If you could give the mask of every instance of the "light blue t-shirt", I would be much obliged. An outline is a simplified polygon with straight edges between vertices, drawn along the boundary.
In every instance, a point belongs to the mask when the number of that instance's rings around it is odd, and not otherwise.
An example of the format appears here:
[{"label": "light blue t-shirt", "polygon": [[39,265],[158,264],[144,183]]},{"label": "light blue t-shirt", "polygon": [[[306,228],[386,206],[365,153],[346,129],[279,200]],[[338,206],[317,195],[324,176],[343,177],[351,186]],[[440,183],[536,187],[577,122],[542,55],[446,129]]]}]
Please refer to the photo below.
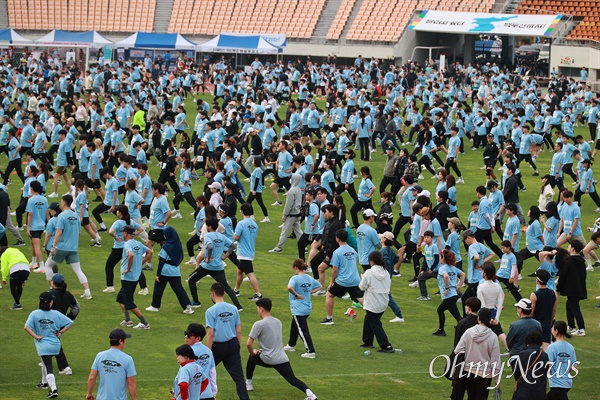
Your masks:
[{"label": "light blue t-shirt", "polygon": [[292,162],[292,158],[291,154],[287,151],[284,151],[278,155],[278,177],[284,178],[285,177],[290,177],[292,173],[291,171],[287,172],[285,171],[290,169]]},{"label": "light blue t-shirt", "polygon": [[61,236],[57,244],[56,249],[65,251],[78,252],[79,236],[81,225],[79,217],[76,213],[69,209],[61,212],[57,217],[56,228],[62,230]]},{"label": "light blue t-shirt", "polygon": [[[455,266],[445,264],[441,264],[438,270],[437,280],[441,298],[446,299],[457,295],[457,288],[458,278],[463,272]],[[446,285],[444,281],[444,274],[447,274],[449,280],[448,293],[444,295],[445,291]]]},{"label": "light blue t-shirt", "polygon": [[214,342],[218,343],[225,342],[237,337],[236,331],[236,327],[241,325],[239,313],[236,307],[226,302],[218,302],[205,311],[206,328],[212,328],[214,331]]},{"label": "light blue t-shirt", "polygon": [[42,231],[45,229],[46,221],[46,214],[48,207],[48,200],[43,196],[38,194],[31,197],[27,200],[26,211],[32,215],[31,223],[28,227],[30,231]]},{"label": "light blue t-shirt", "polygon": [[304,296],[304,299],[297,299],[289,292],[289,297],[290,307],[292,315],[297,316],[307,316],[311,314],[312,309],[311,292],[321,286],[319,282],[307,274],[300,274],[292,276],[288,283],[288,287],[292,287],[294,291],[300,295]]},{"label": "light blue t-shirt", "polygon": [[238,236],[237,243],[237,256],[239,260],[253,260],[255,256],[255,247],[259,229],[255,221],[251,218],[244,218],[236,224],[235,235]]},{"label": "light blue t-shirt", "polygon": [[490,223],[493,216],[491,203],[487,197],[481,197],[480,201],[477,224],[477,228],[483,230],[487,230],[491,229],[491,225],[486,221],[485,214],[490,218]]},{"label": "light blue t-shirt", "polygon": [[360,279],[356,265],[358,257],[357,253],[353,248],[346,244],[344,244],[334,251],[331,260],[331,266],[338,268],[336,283],[343,287],[351,287],[358,286]]},{"label": "light blue t-shirt", "polygon": [[359,201],[364,202],[370,201],[370,197],[366,197],[371,191],[373,187],[374,189],[374,185],[371,180],[367,178],[363,178],[360,183],[359,186],[357,196]]},{"label": "light blue t-shirt", "polygon": [[[114,232],[117,237],[113,239],[113,248],[118,249],[123,248],[125,243],[123,236],[123,229],[127,224],[127,222],[121,219],[117,219],[112,225],[110,229],[115,231]],[[131,220],[129,224],[137,230],[141,226],[135,222],[136,221]],[[120,239],[121,240],[117,240],[117,238]]]},{"label": "light blue t-shirt", "polygon": [[165,196],[161,196],[156,198],[152,201],[150,215],[150,221],[151,229],[164,229],[164,225],[159,227],[157,224],[165,221],[167,212],[169,212],[170,208]]},{"label": "light blue t-shirt", "polygon": [[569,376],[573,365],[577,362],[575,351],[573,346],[569,343],[565,341],[558,341],[551,344],[546,350],[549,361],[552,365],[549,372],[549,384],[550,388],[565,388],[570,389],[572,386],[572,378]]},{"label": "light blue t-shirt", "polygon": [[437,263],[435,262],[435,258],[439,253],[437,244],[433,241],[432,244],[424,246],[424,256],[427,268],[433,271],[437,271],[440,265],[439,262],[439,258]]},{"label": "light blue t-shirt", "polygon": [[[211,350],[206,346],[200,342],[198,342],[191,345],[197,358],[195,363],[200,366],[205,377],[210,377],[210,371],[215,368],[215,363],[213,354]],[[213,389],[211,384],[207,384],[205,389],[201,393],[202,398],[210,398],[214,397]]]},{"label": "light blue t-shirt", "polygon": [[581,218],[580,209],[578,205],[574,202],[569,205],[565,204],[560,212],[561,219],[563,220],[563,232],[566,234],[570,233],[571,230],[576,219],[577,219],[577,223],[573,231],[573,236],[582,235],[581,224]]},{"label": "light blue t-shirt", "polygon": [[173,389],[173,397],[178,400],[181,396],[179,384],[184,382],[188,384],[188,400],[199,400],[201,395],[201,389],[204,381],[209,381],[209,376],[205,375],[200,365],[195,362],[191,362],[179,367],[180,368],[174,380]]},{"label": "light blue t-shirt", "polygon": [[540,238],[542,235],[542,229],[539,221],[535,220],[526,230],[526,246],[528,250],[533,251],[540,251],[544,249],[544,244]]},{"label": "light blue t-shirt", "polygon": [[[233,242],[223,234],[216,232],[209,232],[204,235],[205,257],[203,261],[202,259],[201,265],[204,269],[214,271],[223,271],[223,266],[221,257],[225,250],[229,248]],[[206,258],[210,256],[210,261],[206,262]]]},{"label": "light blue t-shirt", "polygon": [[45,311],[38,309],[31,312],[27,319],[25,326],[29,327],[36,335],[43,336],[41,340],[34,340],[35,347],[39,356],[58,355],[61,347],[60,340],[55,334],[64,327],[72,325],[73,321],[58,311],[54,310]]},{"label": "light blue t-shirt", "polygon": [[521,227],[520,222],[517,216],[515,216],[508,218],[504,231],[503,240],[511,241],[513,236],[516,235],[515,242],[513,248],[514,251],[518,251],[519,247],[521,232]]},{"label": "light blue t-shirt", "polygon": [[251,193],[253,191],[258,193],[262,193],[263,189],[263,176],[261,168],[255,168],[252,172],[250,179],[250,189]]},{"label": "light blue t-shirt", "polygon": [[113,200],[115,201],[114,206],[120,205],[118,195],[118,181],[114,178],[116,177],[112,177],[106,181],[105,190],[106,188],[106,194],[104,202],[105,205],[110,207],[113,206]]},{"label": "light blue t-shirt", "polygon": [[546,220],[545,225],[546,228],[550,228],[550,232],[545,228],[543,234],[545,246],[548,246],[553,248],[557,247],[557,239],[559,223],[560,222],[556,217],[552,216]]},{"label": "light blue t-shirt", "polygon": [[379,248],[381,248],[381,244],[376,230],[370,226],[366,224],[361,224],[356,231],[356,237],[358,250],[359,260],[359,264],[364,265],[369,265],[369,261],[368,259],[371,252],[375,251]]},{"label": "light blue t-shirt", "polygon": [[124,204],[127,205],[131,219],[141,218],[141,214],[140,210],[137,206],[141,201],[142,203],[142,198],[138,192],[134,190],[126,191],[125,197]]},{"label": "light blue t-shirt", "polygon": [[546,285],[548,289],[556,290],[555,283],[555,279],[558,273],[558,269],[555,264],[555,260],[552,261],[554,262],[545,261],[541,263],[538,269],[542,269],[548,271],[548,274],[549,272],[551,278],[548,280]]},{"label": "light blue t-shirt", "polygon": [[505,279],[510,279],[511,275],[512,267],[517,264],[515,254],[511,252],[507,254],[503,254],[501,259],[500,266],[496,274],[497,277]]},{"label": "light blue t-shirt", "polygon": [[[122,259],[120,271],[121,271],[121,280],[137,282],[138,281],[142,271],[142,263],[144,255],[148,250],[146,246],[140,242],[133,239],[126,241],[123,245]],[[131,251],[134,256],[130,271],[122,275],[122,273],[128,269],[128,256]]]},{"label": "light blue t-shirt", "polygon": [[[483,279],[482,271],[479,269],[475,269],[475,266],[481,266],[483,263],[485,258],[491,254],[492,254],[491,250],[487,248],[487,247],[480,243],[476,243],[469,246],[468,253],[468,283],[473,284],[477,283]],[[476,264],[474,258],[475,254],[479,254],[479,259]]]},{"label": "light blue t-shirt", "polygon": [[162,247],[159,253],[159,257],[164,259],[165,261],[160,272],[161,276],[173,277],[177,277],[181,276],[181,272],[179,266],[180,265],[174,265],[174,263],[171,263],[171,258]]},{"label": "light blue t-shirt", "polygon": [[137,374],[132,357],[116,348],[112,348],[98,353],[92,365],[92,370],[98,371],[99,380],[98,391],[96,397],[97,400],[127,400],[127,379]]}]

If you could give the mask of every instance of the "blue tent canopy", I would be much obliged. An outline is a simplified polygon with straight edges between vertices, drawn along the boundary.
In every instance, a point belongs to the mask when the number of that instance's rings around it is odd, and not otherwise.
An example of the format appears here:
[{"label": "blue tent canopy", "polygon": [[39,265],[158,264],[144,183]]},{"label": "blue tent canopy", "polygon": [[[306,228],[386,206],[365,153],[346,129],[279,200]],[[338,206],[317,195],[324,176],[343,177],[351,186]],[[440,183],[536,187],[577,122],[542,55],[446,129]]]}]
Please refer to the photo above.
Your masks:
[{"label": "blue tent canopy", "polygon": [[259,35],[238,35],[220,34],[220,35],[207,42],[197,46],[197,50],[205,52],[231,53],[254,54],[276,54],[283,51],[282,49],[272,45]]},{"label": "blue tent canopy", "polygon": [[188,40],[179,34],[175,33],[150,33],[138,32],[123,40],[116,43],[116,47],[125,48],[156,49],[192,50],[195,50],[196,44]]},{"label": "blue tent canopy", "polygon": [[11,44],[24,45],[30,44],[33,42],[27,39],[20,35],[12,29],[4,29],[0,31],[0,43],[4,44],[5,43]]}]

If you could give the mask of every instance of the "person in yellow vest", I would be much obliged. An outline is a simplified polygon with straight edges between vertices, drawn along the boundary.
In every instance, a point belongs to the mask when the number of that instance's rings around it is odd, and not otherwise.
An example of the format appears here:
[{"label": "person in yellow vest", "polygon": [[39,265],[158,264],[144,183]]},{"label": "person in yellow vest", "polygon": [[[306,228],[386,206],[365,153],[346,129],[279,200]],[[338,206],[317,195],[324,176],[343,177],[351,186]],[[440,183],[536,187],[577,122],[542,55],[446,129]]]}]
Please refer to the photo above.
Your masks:
[{"label": "person in yellow vest", "polygon": [[10,308],[10,310],[22,310],[20,299],[22,295],[23,289],[30,273],[29,268],[29,262],[26,256],[17,248],[2,248],[0,251],[0,264],[1,268],[2,284],[7,284],[7,281],[10,281],[10,289],[15,303]]}]

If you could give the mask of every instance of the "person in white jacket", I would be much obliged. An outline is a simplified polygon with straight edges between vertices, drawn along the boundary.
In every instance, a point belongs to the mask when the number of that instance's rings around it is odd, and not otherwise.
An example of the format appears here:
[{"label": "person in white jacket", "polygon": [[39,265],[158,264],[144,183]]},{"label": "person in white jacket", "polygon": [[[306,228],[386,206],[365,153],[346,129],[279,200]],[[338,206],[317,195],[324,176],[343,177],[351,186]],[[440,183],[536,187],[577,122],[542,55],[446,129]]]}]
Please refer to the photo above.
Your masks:
[{"label": "person in white jacket", "polygon": [[364,291],[364,298],[363,307],[366,313],[363,328],[363,343],[360,347],[369,348],[374,348],[373,343],[375,336],[381,349],[377,352],[390,353],[396,352],[390,343],[381,323],[381,318],[388,305],[391,280],[389,274],[384,266],[383,257],[379,251],[373,251],[369,256],[369,262],[370,268],[364,272],[360,283],[359,288]]},{"label": "person in white jacket", "polygon": [[506,338],[506,334],[504,333],[500,323],[500,318],[503,307],[504,297],[504,293],[502,287],[496,279],[496,269],[493,263],[489,262],[485,262],[482,267],[484,281],[480,283],[477,289],[477,296],[481,302],[482,307],[488,308],[492,311],[492,316],[490,328],[498,337],[506,349],[508,349]]},{"label": "person in white jacket", "polygon": [[492,378],[496,380],[501,372],[501,364],[499,346],[495,333],[490,329],[492,313],[490,309],[486,308],[480,308],[478,315],[478,324],[466,330],[453,352],[457,355],[464,353],[464,361],[462,365],[462,370],[459,374],[459,379],[464,380],[464,384],[466,388],[469,399],[487,399]]}]

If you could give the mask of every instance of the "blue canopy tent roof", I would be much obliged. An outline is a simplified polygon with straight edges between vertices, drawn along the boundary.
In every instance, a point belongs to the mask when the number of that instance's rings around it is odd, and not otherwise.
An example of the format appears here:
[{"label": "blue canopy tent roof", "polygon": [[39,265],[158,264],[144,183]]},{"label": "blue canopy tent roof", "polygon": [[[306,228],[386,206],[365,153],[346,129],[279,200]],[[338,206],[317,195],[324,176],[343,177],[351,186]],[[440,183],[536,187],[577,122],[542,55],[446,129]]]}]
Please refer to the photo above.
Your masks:
[{"label": "blue canopy tent roof", "polygon": [[115,43],[115,46],[121,48],[159,49],[188,50],[196,50],[196,44],[190,41],[179,34],[175,33],[152,33],[138,32],[123,40]]},{"label": "blue canopy tent roof", "polygon": [[93,47],[98,48],[108,45],[112,46],[113,42],[107,39],[96,31],[86,31],[78,32],[72,31],[54,30],[34,41],[36,42],[34,43],[52,46],[62,46]]},{"label": "blue canopy tent roof", "polygon": [[197,46],[198,51],[208,52],[227,53],[254,54],[276,54],[282,52],[282,49],[272,45],[259,35],[250,36],[244,35],[237,35],[221,34],[207,42]]},{"label": "blue canopy tent roof", "polygon": [[24,45],[28,45],[33,44],[31,40],[25,38],[12,29],[4,29],[0,31],[0,44]]}]

